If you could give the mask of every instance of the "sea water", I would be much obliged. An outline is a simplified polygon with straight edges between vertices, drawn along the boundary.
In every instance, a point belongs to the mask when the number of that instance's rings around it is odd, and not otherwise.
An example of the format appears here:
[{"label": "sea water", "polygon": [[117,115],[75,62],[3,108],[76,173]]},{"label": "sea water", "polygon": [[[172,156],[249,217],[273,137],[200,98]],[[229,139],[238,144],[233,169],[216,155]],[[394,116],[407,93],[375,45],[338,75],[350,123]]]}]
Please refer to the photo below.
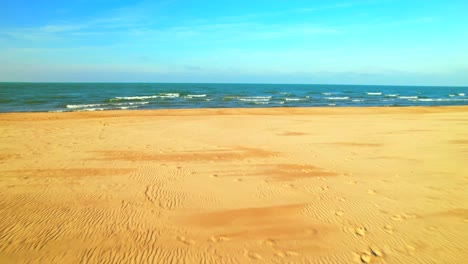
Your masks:
[{"label": "sea water", "polygon": [[0,83],[0,112],[45,112],[90,111],[142,109],[218,108],[293,107],[360,107],[385,106],[389,107],[404,106],[435,106],[468,105],[468,87],[444,87],[361,85],[326,85],[304,84],[242,84],[162,83]]}]

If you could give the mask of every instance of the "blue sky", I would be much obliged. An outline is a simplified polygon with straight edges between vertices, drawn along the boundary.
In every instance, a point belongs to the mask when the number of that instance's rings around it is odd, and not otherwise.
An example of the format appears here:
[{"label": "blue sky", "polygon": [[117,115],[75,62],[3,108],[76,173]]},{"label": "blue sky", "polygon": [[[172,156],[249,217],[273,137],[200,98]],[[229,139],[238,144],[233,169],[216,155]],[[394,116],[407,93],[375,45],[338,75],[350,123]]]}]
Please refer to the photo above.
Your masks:
[{"label": "blue sky", "polygon": [[9,0],[0,3],[0,81],[155,82],[222,82],[373,84],[420,85],[468,85],[468,0],[389,0],[269,1],[242,0],[232,1],[180,1],[176,0],[158,1],[77,0],[63,1]]}]

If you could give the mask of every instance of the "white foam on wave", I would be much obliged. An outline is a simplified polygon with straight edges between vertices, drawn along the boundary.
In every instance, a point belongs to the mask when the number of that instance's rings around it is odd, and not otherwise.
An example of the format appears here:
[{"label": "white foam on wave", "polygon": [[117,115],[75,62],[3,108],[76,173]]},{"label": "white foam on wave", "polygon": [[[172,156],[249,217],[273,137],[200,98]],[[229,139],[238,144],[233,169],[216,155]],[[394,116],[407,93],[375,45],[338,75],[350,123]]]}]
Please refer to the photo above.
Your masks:
[{"label": "white foam on wave", "polygon": [[130,102],[128,103],[114,103],[96,104],[84,104],[70,105],[66,105],[66,108],[73,109],[80,109],[87,108],[100,107],[119,106],[124,106],[131,105],[129,106],[136,105],[144,105],[150,103],[148,102]]},{"label": "white foam on wave", "polygon": [[328,96],[332,95],[333,94],[329,92],[325,92],[321,94]]},{"label": "white foam on wave", "polygon": [[302,101],[306,99],[303,98],[285,98],[286,101]]},{"label": "white foam on wave", "polygon": [[101,111],[109,109],[107,108],[86,108],[78,110],[79,111]]},{"label": "white foam on wave", "polygon": [[351,101],[356,102],[361,102],[365,100],[358,99],[354,99]]},{"label": "white foam on wave", "polygon": [[328,100],[347,100],[351,97],[324,97]]},{"label": "white foam on wave", "polygon": [[449,94],[449,97],[455,97],[457,95],[453,94]]},{"label": "white foam on wave", "polygon": [[397,97],[400,95],[398,94],[388,94],[385,96],[392,97]]},{"label": "white foam on wave", "polygon": [[465,93],[458,93],[459,96],[465,96]]},{"label": "white foam on wave", "polygon": [[73,109],[86,108],[93,107],[97,107],[102,105],[104,104],[79,104],[77,105],[66,105],[66,108]]},{"label": "white foam on wave", "polygon": [[418,99],[418,96],[398,96],[398,98],[403,99]]},{"label": "white foam on wave", "polygon": [[119,107],[99,107],[85,108],[75,110],[77,111],[96,111],[113,110],[124,110],[136,108],[139,106],[121,106]]},{"label": "white foam on wave", "polygon": [[428,102],[434,101],[437,102],[453,102],[468,101],[468,99],[456,98],[458,99],[441,98],[432,98],[434,99],[428,98],[424,98],[422,99],[417,99],[417,101]]},{"label": "white foam on wave", "polygon": [[160,98],[176,98],[180,97],[180,94],[178,93],[162,93],[157,96]]},{"label": "white foam on wave", "polygon": [[268,99],[262,99],[246,98],[238,98],[239,101],[248,102],[267,102],[270,100]]},{"label": "white foam on wave", "polygon": [[144,100],[162,98],[175,98],[180,97],[180,94],[178,93],[162,93],[155,95],[137,96],[136,96],[116,97],[110,100]]},{"label": "white foam on wave", "polygon": [[[132,102],[128,103],[128,105],[145,105],[151,103],[149,102]],[[112,104],[115,105],[124,105],[127,103],[120,103],[118,104]]]},{"label": "white foam on wave", "polygon": [[118,100],[143,100],[159,98],[159,96],[157,95],[154,95],[150,96],[138,96],[122,97],[116,97],[113,99]]},{"label": "white foam on wave", "polygon": [[117,108],[123,110],[130,109],[138,108],[135,106],[125,106],[123,107]]},{"label": "white foam on wave", "polygon": [[367,95],[382,95],[382,92],[366,92]]},{"label": "white foam on wave", "polygon": [[253,96],[249,97],[240,97],[236,98],[240,101],[249,102],[268,102],[271,98],[271,96]]},{"label": "white foam on wave", "polygon": [[189,98],[202,98],[208,96],[205,94],[190,94],[185,97]]}]

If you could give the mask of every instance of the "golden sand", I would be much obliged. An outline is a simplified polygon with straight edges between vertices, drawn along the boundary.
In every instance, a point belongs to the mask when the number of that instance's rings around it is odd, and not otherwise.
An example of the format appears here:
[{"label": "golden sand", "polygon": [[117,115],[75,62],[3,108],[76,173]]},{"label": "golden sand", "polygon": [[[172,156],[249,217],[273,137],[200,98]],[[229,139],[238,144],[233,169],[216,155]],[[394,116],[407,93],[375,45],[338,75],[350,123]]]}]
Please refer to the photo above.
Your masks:
[{"label": "golden sand", "polygon": [[0,114],[0,263],[392,263],[466,263],[468,254],[468,107],[411,107],[407,108],[359,108],[221,109],[45,113]]}]

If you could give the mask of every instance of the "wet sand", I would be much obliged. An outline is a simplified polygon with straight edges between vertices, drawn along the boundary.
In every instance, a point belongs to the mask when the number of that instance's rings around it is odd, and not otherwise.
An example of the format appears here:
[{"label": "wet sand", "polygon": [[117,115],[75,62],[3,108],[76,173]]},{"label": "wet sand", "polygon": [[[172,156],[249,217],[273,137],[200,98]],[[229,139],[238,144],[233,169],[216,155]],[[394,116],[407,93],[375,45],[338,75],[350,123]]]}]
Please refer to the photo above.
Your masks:
[{"label": "wet sand", "polygon": [[0,114],[0,263],[395,263],[464,263],[468,257],[468,107],[410,107],[406,108],[329,108],[219,109]]}]

